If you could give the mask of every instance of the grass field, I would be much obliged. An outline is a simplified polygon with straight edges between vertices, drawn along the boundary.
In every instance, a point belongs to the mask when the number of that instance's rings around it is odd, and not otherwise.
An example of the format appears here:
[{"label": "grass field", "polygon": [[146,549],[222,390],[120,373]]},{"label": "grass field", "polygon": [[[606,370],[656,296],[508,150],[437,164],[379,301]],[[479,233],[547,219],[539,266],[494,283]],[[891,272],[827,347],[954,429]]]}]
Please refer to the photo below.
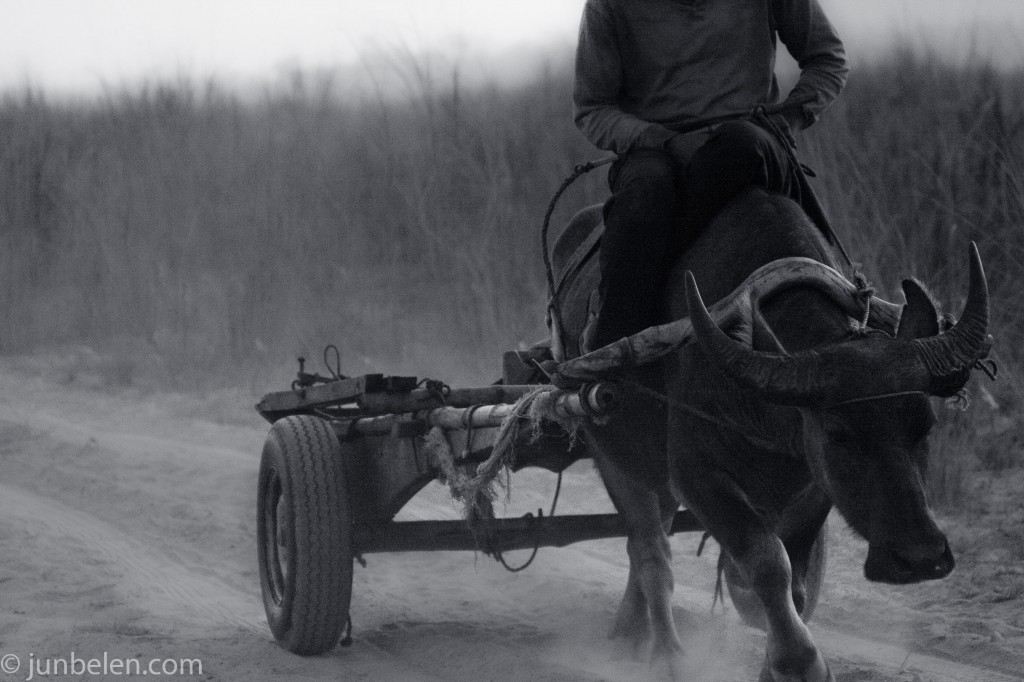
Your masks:
[{"label": "grass field", "polygon": [[[63,351],[78,364],[100,366],[109,384],[193,390],[228,384],[258,393],[286,386],[299,354],[317,362],[328,342],[339,347],[344,373],[376,371],[434,376],[456,384],[483,384],[498,374],[500,353],[543,335],[544,280],[539,225],[551,194],[576,163],[600,156],[579,137],[571,123],[569,66],[553,64],[525,85],[464,87],[452,72],[409,71],[407,98],[347,92],[343,82],[299,73],[287,85],[241,96],[212,83],[169,82],[72,101],[51,101],[34,90],[6,94],[0,104],[0,354]],[[1000,380],[974,379],[972,411],[943,416],[932,485],[937,501],[954,506],[962,495],[963,468],[978,465],[990,470],[1022,465],[1020,414],[1024,317],[1024,75],[977,64],[954,66],[904,53],[856,70],[842,99],[801,140],[801,156],[820,173],[816,184],[845,244],[883,297],[899,301],[898,281],[912,274],[930,285],[936,296],[958,314],[965,291],[967,243],[977,240],[989,275]],[[573,187],[555,215],[555,225],[605,195],[604,172],[596,172]],[[969,442],[973,459],[958,454]]]}]

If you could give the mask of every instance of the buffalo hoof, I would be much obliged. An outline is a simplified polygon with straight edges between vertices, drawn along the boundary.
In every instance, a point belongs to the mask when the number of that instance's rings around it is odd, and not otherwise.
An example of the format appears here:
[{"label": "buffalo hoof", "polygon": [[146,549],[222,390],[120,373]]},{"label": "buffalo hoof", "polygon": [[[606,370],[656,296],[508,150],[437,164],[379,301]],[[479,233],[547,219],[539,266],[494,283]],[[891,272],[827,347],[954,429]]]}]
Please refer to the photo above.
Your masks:
[{"label": "buffalo hoof", "polygon": [[620,660],[627,660],[639,662],[648,658],[651,647],[651,637],[645,633],[627,633],[614,630],[609,635],[612,645],[613,657]]},{"label": "buffalo hoof", "polygon": [[653,653],[651,659],[651,671],[654,679],[667,680],[674,682],[685,682],[694,678],[685,672],[685,658],[682,649]]},{"label": "buffalo hoof", "polygon": [[767,664],[762,668],[758,682],[836,682],[836,679],[832,673],[828,664],[822,660],[821,663],[824,667],[823,677],[820,671],[816,673],[812,671],[808,673],[797,675],[779,673],[774,675]]},{"label": "buffalo hoof", "polygon": [[632,620],[620,618],[615,623],[607,637],[613,642],[618,655],[635,660],[643,660],[650,649],[651,636],[649,623],[630,621]]},{"label": "buffalo hoof", "polygon": [[608,636],[622,652],[623,655],[637,661],[643,660],[650,649],[652,640],[652,632],[650,619],[646,609],[624,598],[612,628]]}]

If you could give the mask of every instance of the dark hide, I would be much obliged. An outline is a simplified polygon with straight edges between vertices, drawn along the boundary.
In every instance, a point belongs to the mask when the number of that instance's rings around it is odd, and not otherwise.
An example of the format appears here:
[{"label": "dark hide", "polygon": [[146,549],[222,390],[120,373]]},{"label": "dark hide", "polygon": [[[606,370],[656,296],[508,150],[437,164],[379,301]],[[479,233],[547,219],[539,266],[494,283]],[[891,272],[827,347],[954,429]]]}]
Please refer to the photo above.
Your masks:
[{"label": "dark hide", "polygon": [[[669,407],[631,383],[623,406],[606,424],[587,427],[587,442],[611,496],[627,525],[630,575],[612,633],[630,638],[638,648],[653,639],[652,658],[677,678],[682,676],[682,650],[671,615],[672,580],[669,547],[662,528],[681,501],[705,524],[760,599],[767,615],[768,645],[762,680],[797,679],[818,682],[833,679],[797,612],[802,603],[802,577],[813,540],[834,502],[854,529],[870,542],[865,572],[873,581],[906,582],[941,577],[953,569],[947,543],[930,516],[921,487],[921,470],[928,452],[925,437],[934,420],[929,400],[923,393],[829,409],[820,404],[793,406],[771,402],[733,380],[705,355],[701,346],[691,343],[661,364],[630,372],[631,382],[669,395]],[[737,197],[679,259],[669,279],[665,301],[667,319],[689,315],[683,274],[691,270],[707,305],[727,295],[758,267],[780,258],[802,255],[839,268],[835,256],[797,204],[754,188]],[[883,333],[852,334],[851,321],[828,297],[811,287],[791,288],[762,304],[763,320],[754,335],[755,350],[799,352],[845,343],[881,349],[895,341]],[[916,338],[937,332],[937,313],[924,291],[911,285],[900,336]],[[563,292],[567,317],[577,321],[590,292],[582,288]],[[679,402],[715,417],[712,421],[671,405]]]}]

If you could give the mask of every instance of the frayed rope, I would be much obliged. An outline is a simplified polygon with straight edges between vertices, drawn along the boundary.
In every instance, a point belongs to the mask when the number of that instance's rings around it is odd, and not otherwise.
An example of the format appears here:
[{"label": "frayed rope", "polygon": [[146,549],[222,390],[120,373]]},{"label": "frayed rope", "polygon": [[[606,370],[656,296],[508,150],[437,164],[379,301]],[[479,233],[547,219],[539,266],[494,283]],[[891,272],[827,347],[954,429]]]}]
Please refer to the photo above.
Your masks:
[{"label": "frayed rope", "polygon": [[447,484],[454,500],[464,505],[466,519],[493,518],[493,502],[498,498],[500,490],[504,490],[506,504],[511,496],[511,469],[514,465],[516,446],[520,439],[524,423],[530,430],[530,443],[540,437],[543,421],[552,421],[560,425],[569,435],[571,448],[575,443],[578,430],[584,418],[561,416],[556,409],[558,398],[566,392],[551,385],[541,385],[518,400],[499,428],[495,438],[490,456],[470,474],[470,467],[456,462],[453,448],[445,431],[435,426],[425,437],[425,445],[439,463],[443,479]]}]

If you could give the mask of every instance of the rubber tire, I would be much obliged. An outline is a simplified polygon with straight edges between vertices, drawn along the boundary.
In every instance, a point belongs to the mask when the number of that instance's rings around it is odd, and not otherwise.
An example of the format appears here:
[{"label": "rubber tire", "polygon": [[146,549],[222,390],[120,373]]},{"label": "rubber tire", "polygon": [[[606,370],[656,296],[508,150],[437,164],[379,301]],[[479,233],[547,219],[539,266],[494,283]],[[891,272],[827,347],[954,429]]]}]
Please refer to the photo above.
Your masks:
[{"label": "rubber tire", "polygon": [[[724,551],[721,556],[724,578],[729,595],[741,618],[746,625],[766,631],[767,624],[763,606],[729,556]],[[810,622],[819,599],[827,564],[828,525],[826,521],[822,526],[810,554],[808,569],[805,578],[806,598],[804,607],[800,618],[806,623]]]},{"label": "rubber tire", "polygon": [[257,499],[257,541],[261,590],[269,627],[279,644],[290,652],[305,656],[326,653],[336,645],[348,620],[353,574],[351,518],[340,443],[326,420],[310,416],[289,416],[274,423],[264,444],[260,466]]}]

